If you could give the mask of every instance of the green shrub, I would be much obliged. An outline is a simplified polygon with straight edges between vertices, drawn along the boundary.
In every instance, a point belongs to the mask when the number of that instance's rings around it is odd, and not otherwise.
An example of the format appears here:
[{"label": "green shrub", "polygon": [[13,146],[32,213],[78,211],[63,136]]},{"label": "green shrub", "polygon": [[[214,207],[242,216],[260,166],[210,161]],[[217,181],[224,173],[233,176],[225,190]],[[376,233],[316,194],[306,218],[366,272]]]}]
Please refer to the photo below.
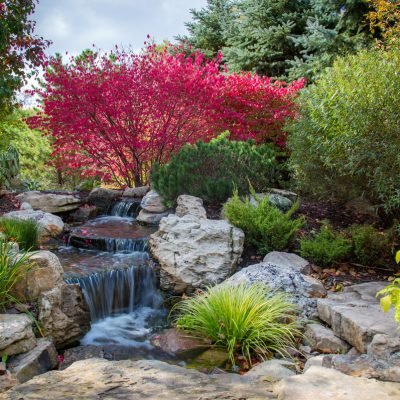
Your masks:
[{"label": "green shrub", "polygon": [[351,254],[352,248],[352,244],[351,240],[341,233],[335,231],[328,225],[323,225],[318,233],[311,237],[300,239],[300,255],[319,266],[330,266],[332,263],[342,261],[348,258]]},{"label": "green shrub", "polygon": [[9,188],[12,186],[12,182],[11,182],[14,177],[18,175],[19,169],[19,155],[17,151],[14,147],[10,146],[7,150],[0,151],[0,188],[4,187],[5,188]]},{"label": "green shrub", "polygon": [[363,265],[371,265],[377,262],[389,252],[389,238],[384,232],[380,232],[372,226],[368,225],[354,225],[348,230],[353,242],[353,250],[356,260]]},{"label": "green shrub", "polygon": [[265,254],[271,251],[278,250],[284,250],[289,244],[295,234],[304,223],[303,218],[293,218],[293,214],[298,209],[298,204],[294,204],[289,211],[285,213],[281,212],[277,207],[269,202],[268,196],[261,199],[257,198],[253,190],[253,196],[256,201],[256,205],[252,204],[248,198],[242,200],[236,190],[233,196],[224,206],[223,212],[230,222],[244,231],[246,243],[255,246],[260,254]]},{"label": "green shrub", "polygon": [[210,339],[213,343],[226,349],[233,364],[235,354],[242,354],[251,364],[251,356],[255,354],[264,359],[271,357],[276,353],[284,353],[286,349],[294,346],[295,340],[299,333],[298,326],[294,318],[295,306],[291,304],[286,295],[282,293],[271,293],[265,285],[259,284],[250,285],[246,284],[235,285],[223,284],[209,289],[203,294],[185,300],[177,304],[174,309],[178,314],[176,322],[177,327],[187,330],[196,335]]},{"label": "green shrub", "polygon": [[151,178],[154,188],[164,199],[169,206],[173,205],[177,197],[182,194],[188,194],[200,197],[211,202],[223,203],[231,195],[233,188],[237,187],[240,194],[245,193],[248,189],[249,180],[257,192],[261,192],[272,186],[277,187],[283,168],[277,159],[283,155],[276,147],[268,144],[256,145],[252,142],[239,142],[229,141],[225,136],[221,136],[207,143],[199,142],[194,145],[186,145],[175,155],[171,159],[168,164],[154,167]]},{"label": "green shrub", "polygon": [[4,308],[10,303],[18,301],[10,294],[13,287],[27,272],[32,267],[32,263],[30,262],[28,253],[20,254],[17,257],[12,251],[12,244],[0,239],[0,307]]},{"label": "green shrub", "polygon": [[2,218],[0,221],[0,231],[5,235],[7,240],[17,242],[22,250],[34,250],[38,249],[38,226],[36,222],[29,220],[20,220],[8,218]]},{"label": "green shrub", "polygon": [[362,51],[357,54],[337,59],[332,68],[326,71],[316,83],[303,90],[299,98],[301,116],[289,128],[288,145],[291,151],[290,165],[293,171],[295,179],[304,191],[321,196],[341,198],[345,200],[364,195],[373,203],[383,205],[388,209],[400,207],[400,142],[399,138],[400,124],[400,81],[399,77],[400,61],[400,48],[395,48],[386,52],[375,50]]}]

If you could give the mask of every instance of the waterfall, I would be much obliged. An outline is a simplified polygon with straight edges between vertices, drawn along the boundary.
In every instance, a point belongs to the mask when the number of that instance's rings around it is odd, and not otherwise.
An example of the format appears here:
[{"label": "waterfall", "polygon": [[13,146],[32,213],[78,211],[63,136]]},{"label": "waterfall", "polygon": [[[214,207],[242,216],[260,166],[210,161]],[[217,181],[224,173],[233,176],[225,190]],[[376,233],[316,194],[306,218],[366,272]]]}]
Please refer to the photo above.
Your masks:
[{"label": "waterfall", "polygon": [[108,215],[112,216],[123,217],[128,217],[133,218],[137,216],[138,210],[140,206],[140,201],[126,201],[122,200],[115,203],[111,206],[111,210],[109,211]]},{"label": "waterfall", "polygon": [[150,266],[133,266],[127,268],[110,270],[82,277],[69,279],[66,283],[73,284],[78,284],[82,289],[83,294],[90,310],[92,323],[117,313],[131,313],[138,307],[147,307],[155,309],[160,308],[163,299],[157,289],[155,274]]},{"label": "waterfall", "polygon": [[105,249],[107,252],[118,253],[126,253],[124,254],[135,252],[146,252],[148,244],[148,239],[138,238],[140,239],[127,239],[109,238],[104,239],[105,243]]}]

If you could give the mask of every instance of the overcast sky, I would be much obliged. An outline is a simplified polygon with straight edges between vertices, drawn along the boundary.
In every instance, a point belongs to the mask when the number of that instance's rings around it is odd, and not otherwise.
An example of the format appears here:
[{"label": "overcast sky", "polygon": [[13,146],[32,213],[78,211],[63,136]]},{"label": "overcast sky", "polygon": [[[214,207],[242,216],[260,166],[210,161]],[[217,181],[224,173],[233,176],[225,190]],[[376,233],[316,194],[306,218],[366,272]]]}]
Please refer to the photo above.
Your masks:
[{"label": "overcast sky", "polygon": [[165,39],[173,39],[176,35],[186,33],[184,23],[190,20],[190,9],[204,7],[207,0],[40,0],[33,19],[37,21],[36,33],[54,42],[48,51],[49,54],[69,52],[71,54],[78,54],[86,48],[91,48],[93,44],[103,50],[109,50],[117,44],[126,47],[130,45],[135,49],[141,49],[148,33],[159,42]]}]

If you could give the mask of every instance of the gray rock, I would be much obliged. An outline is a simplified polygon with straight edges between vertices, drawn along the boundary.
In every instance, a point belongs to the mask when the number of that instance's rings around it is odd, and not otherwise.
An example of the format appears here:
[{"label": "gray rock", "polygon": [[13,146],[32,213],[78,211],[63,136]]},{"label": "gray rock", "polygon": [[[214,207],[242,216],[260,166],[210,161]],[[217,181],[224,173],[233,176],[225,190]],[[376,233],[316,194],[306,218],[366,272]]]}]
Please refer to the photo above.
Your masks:
[{"label": "gray rock", "polygon": [[92,206],[86,205],[80,207],[72,213],[70,215],[70,220],[73,222],[83,223],[87,221],[92,218],[96,217],[99,211],[97,207],[93,205]]},{"label": "gray rock", "polygon": [[101,188],[94,188],[90,193],[88,199],[89,204],[97,207],[102,213],[106,213],[108,209],[112,204],[115,201],[122,195],[121,191],[109,189]]},{"label": "gray rock", "polygon": [[228,283],[234,283],[246,282],[250,283],[261,282],[267,284],[272,291],[282,291],[288,293],[292,299],[294,303],[298,305],[299,311],[303,316],[312,317],[316,315],[316,301],[315,296],[320,297],[326,295],[326,290],[320,282],[313,278],[302,275],[297,268],[287,265],[276,265],[268,263],[260,263],[244,268],[225,281]]},{"label": "gray rock", "polygon": [[325,367],[330,368],[331,364],[329,361],[327,364],[327,360],[330,360],[331,355],[319,355],[308,358],[304,366],[303,373],[307,371],[310,367],[314,366],[321,367]]},{"label": "gray rock", "polygon": [[13,295],[23,301],[27,301],[31,302],[37,300],[41,293],[52,289],[63,284],[63,277],[64,271],[57,256],[49,251],[39,251],[32,254],[29,259],[34,265],[21,280],[16,283],[12,290]]},{"label": "gray rock", "polygon": [[272,359],[261,363],[257,365],[243,376],[253,382],[262,381],[266,381],[273,382],[296,375],[296,367],[293,362],[280,359]]},{"label": "gray rock", "polygon": [[67,194],[61,194],[45,193],[38,191],[30,191],[19,194],[16,198],[22,203],[28,203],[35,210],[41,211],[49,213],[58,213],[75,210],[81,205],[81,200],[73,195]]},{"label": "gray rock", "polygon": [[234,399],[255,400],[271,400],[276,398],[271,392],[272,387],[270,383],[265,381],[254,384],[249,384],[249,380],[236,374],[216,374],[210,375],[154,360],[128,361],[109,361],[93,358],[88,360],[78,361],[65,370],[51,372],[38,376],[23,384],[15,387],[4,394],[3,400],[17,400],[49,399],[54,400],[77,399],[121,399],[194,400]]},{"label": "gray rock", "polygon": [[293,202],[293,203],[297,201],[299,198],[298,194],[294,192],[287,190],[281,189],[271,188],[266,191],[271,194],[276,194],[287,198]]},{"label": "gray rock", "polygon": [[63,348],[76,343],[86,334],[90,326],[90,315],[79,285],[67,285],[65,283],[41,294],[39,298],[39,313],[38,320],[42,326],[47,335],[52,338],[57,348]]},{"label": "gray rock", "polygon": [[330,293],[326,299],[318,300],[318,312],[320,319],[326,322],[332,329],[335,334],[356,348],[360,353],[364,353],[376,334],[385,334],[391,337],[400,337],[400,332],[394,319],[394,311],[391,310],[387,313],[383,313],[380,307],[376,294],[379,290],[386,286],[387,282],[370,282],[346,287],[343,292]]},{"label": "gray rock", "polygon": [[255,197],[251,195],[250,198],[250,203],[254,206],[258,205],[257,204],[257,199],[261,200],[265,198],[266,197],[268,197],[269,203],[273,204],[274,205],[280,210],[283,212],[286,212],[292,207],[293,203],[291,200],[285,197],[278,194],[272,193],[257,193],[255,199]]},{"label": "gray rock", "polygon": [[58,357],[57,352],[52,341],[46,338],[43,338],[38,340],[35,347],[27,353],[21,354],[10,359],[8,363],[8,367],[10,371],[20,383],[23,383],[38,375],[45,373],[57,367],[58,363]]},{"label": "gray rock", "polygon": [[396,383],[380,382],[373,379],[367,379],[348,376],[332,369],[315,366],[311,366],[304,374],[291,377],[284,379],[275,385],[274,392],[277,396],[279,400],[309,400],[313,399],[324,400],[349,400],[360,399],[365,400],[392,399],[394,400],[400,398],[400,384]]},{"label": "gray rock", "polygon": [[319,324],[308,324],[304,335],[306,343],[310,346],[312,351],[316,351],[320,353],[330,354],[339,353],[346,353],[350,349],[350,345],[335,335],[332,330],[323,326]]},{"label": "gray rock", "polygon": [[36,339],[32,329],[32,321],[26,314],[0,314],[0,353],[9,356],[23,353],[31,350],[36,344]]},{"label": "gray rock", "polygon": [[143,187],[127,188],[123,193],[123,197],[137,198],[141,198],[145,196],[148,191],[150,190],[149,186],[141,186]]},{"label": "gray rock", "polygon": [[162,289],[178,294],[192,291],[197,288],[203,288],[209,285],[220,283],[234,272],[239,258],[243,250],[244,240],[244,235],[242,231],[225,221],[201,219],[188,215],[181,218],[174,215],[161,219],[159,230],[150,237],[150,250],[153,257],[160,265],[160,284]]},{"label": "gray rock", "polygon": [[273,264],[278,266],[282,265],[285,268],[289,267],[298,270],[301,274],[307,275],[312,272],[311,265],[308,261],[296,254],[292,253],[274,251],[269,253],[264,257],[263,262]]},{"label": "gray rock", "polygon": [[141,210],[136,218],[136,221],[142,224],[149,225],[158,225],[162,219],[162,218],[166,217],[171,213],[167,212],[159,213],[154,213],[148,212],[145,210]]},{"label": "gray rock", "polygon": [[179,217],[182,217],[186,215],[191,215],[201,219],[206,219],[207,217],[205,208],[203,206],[203,200],[200,198],[188,195],[180,195],[177,200],[177,206],[175,214]]},{"label": "gray rock", "polygon": [[28,203],[27,202],[23,202],[20,207],[20,210],[33,210],[32,206]]},{"label": "gray rock", "polygon": [[41,211],[23,210],[18,211],[13,211],[5,214],[1,217],[4,218],[22,220],[30,220],[34,221],[38,224],[39,230],[39,237],[38,239],[40,243],[44,243],[50,239],[58,236],[62,233],[64,228],[64,224],[61,218],[55,215]]},{"label": "gray rock", "polygon": [[154,190],[150,190],[143,198],[141,204],[141,208],[149,213],[163,213],[167,211],[167,207],[163,204],[161,196],[155,191]]}]

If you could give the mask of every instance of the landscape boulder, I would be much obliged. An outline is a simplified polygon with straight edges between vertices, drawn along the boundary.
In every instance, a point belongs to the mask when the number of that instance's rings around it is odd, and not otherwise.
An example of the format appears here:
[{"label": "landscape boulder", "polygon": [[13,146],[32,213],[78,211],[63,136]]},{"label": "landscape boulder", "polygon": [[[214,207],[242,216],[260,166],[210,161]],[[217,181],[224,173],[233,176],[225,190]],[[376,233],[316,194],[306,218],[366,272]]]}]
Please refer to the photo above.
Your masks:
[{"label": "landscape boulder", "polygon": [[160,269],[160,281],[161,289],[177,294],[193,292],[196,288],[203,288],[223,281],[235,272],[237,262],[243,251],[244,239],[244,232],[223,220],[209,220],[189,215],[181,217],[171,215],[162,219],[158,231],[150,236],[150,252],[159,265]]},{"label": "landscape boulder", "polygon": [[123,197],[136,198],[140,198],[144,197],[149,190],[150,190],[149,186],[140,186],[142,187],[129,188],[125,189],[123,193]]},{"label": "landscape boulder", "polygon": [[24,353],[30,351],[36,344],[36,339],[32,327],[32,321],[26,314],[0,314],[0,354],[5,354],[8,356]]},{"label": "landscape boulder", "polygon": [[20,194],[15,197],[22,203],[28,203],[33,209],[49,213],[60,213],[74,210],[78,208],[81,204],[81,200],[77,197],[73,195],[69,194],[63,194],[45,193],[38,191],[28,191]]},{"label": "landscape boulder", "polygon": [[177,199],[177,205],[175,214],[179,217],[182,217],[186,215],[191,215],[201,219],[206,219],[207,217],[205,208],[203,206],[203,200],[200,198],[188,195],[180,195]]},{"label": "landscape boulder", "polygon": [[99,187],[92,190],[89,195],[88,200],[89,205],[96,206],[99,210],[100,213],[107,213],[108,209],[113,205],[111,204],[121,197],[122,192],[118,190],[114,190],[110,189],[102,188]]},{"label": "landscape boulder", "polygon": [[315,351],[320,353],[331,354],[338,353],[342,354],[348,352],[351,346],[347,343],[335,335],[332,330],[319,324],[308,324],[305,331],[304,335],[305,341],[310,347],[311,351]]},{"label": "landscape boulder", "polygon": [[13,211],[5,214],[1,217],[4,218],[22,220],[30,220],[36,222],[38,225],[39,231],[39,235],[38,239],[40,243],[46,243],[49,239],[57,237],[63,232],[64,226],[62,219],[58,216],[45,212],[41,211],[25,210],[20,210],[18,211]]}]

